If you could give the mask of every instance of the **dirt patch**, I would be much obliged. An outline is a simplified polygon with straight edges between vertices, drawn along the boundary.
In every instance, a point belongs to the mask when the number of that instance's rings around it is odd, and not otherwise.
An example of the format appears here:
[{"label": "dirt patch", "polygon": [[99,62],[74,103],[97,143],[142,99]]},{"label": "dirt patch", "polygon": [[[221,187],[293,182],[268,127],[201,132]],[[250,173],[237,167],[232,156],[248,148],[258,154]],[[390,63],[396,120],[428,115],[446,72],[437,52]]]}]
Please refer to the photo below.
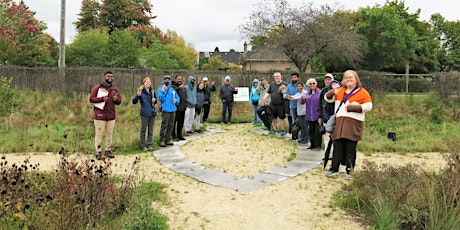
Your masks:
[{"label": "dirt patch", "polygon": [[[207,184],[169,170],[157,162],[151,153],[141,153],[136,155],[124,156],[118,156],[113,160],[114,164],[113,171],[117,174],[124,174],[129,172],[136,157],[142,158],[137,165],[140,179],[153,180],[166,184],[169,197],[170,204],[160,207],[160,211],[168,216],[170,229],[368,229],[359,220],[352,217],[337,207],[332,206],[330,201],[333,193],[350,181],[344,179],[343,174],[336,178],[325,178],[322,165],[311,171],[301,175],[247,194]],[[263,135],[248,132],[250,125],[229,125],[220,127],[227,132],[207,136],[188,143],[182,147],[183,152],[190,158],[197,162],[238,175],[249,175],[285,163],[287,158],[296,147],[288,141]],[[407,163],[419,164],[428,170],[438,170],[446,165],[445,161],[441,155],[436,153],[421,153],[401,155],[389,153],[367,156],[358,152],[357,165],[359,171],[364,159],[380,163],[386,163],[394,165],[403,165]],[[40,170],[51,170],[59,160],[59,155],[52,153],[40,153],[42,154],[6,154],[7,160],[11,162],[21,163],[27,155],[30,155],[29,163],[40,163]],[[88,156],[77,156],[84,158]]]}]

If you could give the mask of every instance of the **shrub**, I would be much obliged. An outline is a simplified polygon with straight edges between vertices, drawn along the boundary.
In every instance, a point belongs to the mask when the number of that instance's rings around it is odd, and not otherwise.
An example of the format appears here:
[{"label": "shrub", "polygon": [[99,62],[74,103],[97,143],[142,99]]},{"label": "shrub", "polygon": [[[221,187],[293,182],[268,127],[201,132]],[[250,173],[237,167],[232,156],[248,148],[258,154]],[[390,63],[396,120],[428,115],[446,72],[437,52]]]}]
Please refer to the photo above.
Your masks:
[{"label": "shrub", "polygon": [[0,97],[2,101],[0,104],[0,117],[7,116],[18,104],[17,96],[20,95],[14,91],[16,90],[12,88],[11,89],[12,78],[0,77]]}]

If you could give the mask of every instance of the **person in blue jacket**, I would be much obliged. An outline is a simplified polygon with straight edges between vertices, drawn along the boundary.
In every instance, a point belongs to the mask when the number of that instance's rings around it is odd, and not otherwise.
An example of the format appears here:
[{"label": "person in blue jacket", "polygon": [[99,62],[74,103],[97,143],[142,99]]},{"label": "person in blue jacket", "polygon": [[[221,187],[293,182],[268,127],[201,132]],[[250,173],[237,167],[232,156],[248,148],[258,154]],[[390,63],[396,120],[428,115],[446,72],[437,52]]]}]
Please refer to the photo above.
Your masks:
[{"label": "person in blue jacket", "polygon": [[[156,110],[155,105],[157,102],[157,97],[155,91],[152,86],[150,77],[143,78],[143,85],[139,87],[136,94],[132,100],[133,105],[140,102],[140,115],[141,119],[140,138],[140,149],[146,151],[153,150],[152,142],[153,136],[154,123],[156,115]],[[147,142],[145,136],[147,128]]]},{"label": "person in blue jacket", "polygon": [[163,82],[160,86],[157,91],[158,97],[161,103],[162,113],[162,121],[160,131],[160,146],[165,147],[168,145],[173,145],[173,142],[171,141],[173,129],[174,129],[175,113],[180,102],[180,98],[177,93],[171,85],[171,77],[167,74],[164,78]]},{"label": "person in blue jacket", "polygon": [[260,96],[257,92],[257,87],[259,83],[259,79],[255,78],[252,85],[250,95],[250,99],[249,101],[250,103],[253,107],[254,115],[254,119],[252,123],[253,124],[262,123],[259,117],[257,112],[260,107],[259,102]]}]

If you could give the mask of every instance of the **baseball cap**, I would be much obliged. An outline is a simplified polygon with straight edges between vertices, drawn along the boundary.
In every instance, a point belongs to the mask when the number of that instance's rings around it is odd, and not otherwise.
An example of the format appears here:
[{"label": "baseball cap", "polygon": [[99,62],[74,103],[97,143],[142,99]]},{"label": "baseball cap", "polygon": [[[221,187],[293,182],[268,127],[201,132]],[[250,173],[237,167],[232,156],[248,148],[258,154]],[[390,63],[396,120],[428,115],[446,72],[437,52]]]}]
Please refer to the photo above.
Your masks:
[{"label": "baseball cap", "polygon": [[225,79],[226,80],[231,80],[230,76],[226,76]]},{"label": "baseball cap", "polygon": [[331,73],[327,73],[324,77],[325,78],[329,78],[334,79],[334,77]]},{"label": "baseball cap", "polygon": [[201,80],[204,81],[208,81],[208,79],[209,78],[205,77]]},{"label": "baseball cap", "polygon": [[170,79],[172,78],[168,75],[165,75],[163,79]]}]

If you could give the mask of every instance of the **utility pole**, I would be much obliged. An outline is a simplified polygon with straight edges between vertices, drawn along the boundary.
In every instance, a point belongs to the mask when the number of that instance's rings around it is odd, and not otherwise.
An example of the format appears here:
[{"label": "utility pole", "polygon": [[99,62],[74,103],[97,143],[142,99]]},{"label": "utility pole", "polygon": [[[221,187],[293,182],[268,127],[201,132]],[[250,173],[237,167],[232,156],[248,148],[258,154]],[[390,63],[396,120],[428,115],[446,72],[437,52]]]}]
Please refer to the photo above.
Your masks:
[{"label": "utility pole", "polygon": [[59,77],[64,83],[65,79],[65,30],[66,4],[66,0],[61,0],[61,6],[60,25],[60,34],[59,53],[59,60],[58,64],[59,70]]}]

